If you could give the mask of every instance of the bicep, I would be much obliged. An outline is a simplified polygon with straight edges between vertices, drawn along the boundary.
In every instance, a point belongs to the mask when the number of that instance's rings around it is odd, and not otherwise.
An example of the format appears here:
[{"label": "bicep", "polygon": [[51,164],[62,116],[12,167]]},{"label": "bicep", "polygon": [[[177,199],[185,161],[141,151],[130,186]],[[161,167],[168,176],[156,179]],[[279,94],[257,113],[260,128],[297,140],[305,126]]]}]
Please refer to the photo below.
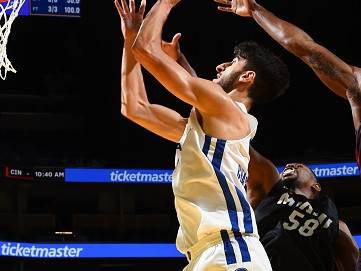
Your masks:
[{"label": "bicep", "polygon": [[164,138],[174,142],[178,143],[183,134],[185,128],[187,123],[187,119],[182,117],[179,113],[169,108],[160,105],[154,104],[147,104],[149,105],[142,106],[137,114],[130,119],[139,125],[152,132]]},{"label": "bicep", "polygon": [[349,65],[342,60],[334,54],[324,47],[312,41],[311,41],[305,46],[307,49],[303,55],[299,56],[308,66],[310,66],[322,82],[331,90],[336,94],[346,99],[346,91],[353,88],[357,87],[357,79],[354,74],[352,66]]}]

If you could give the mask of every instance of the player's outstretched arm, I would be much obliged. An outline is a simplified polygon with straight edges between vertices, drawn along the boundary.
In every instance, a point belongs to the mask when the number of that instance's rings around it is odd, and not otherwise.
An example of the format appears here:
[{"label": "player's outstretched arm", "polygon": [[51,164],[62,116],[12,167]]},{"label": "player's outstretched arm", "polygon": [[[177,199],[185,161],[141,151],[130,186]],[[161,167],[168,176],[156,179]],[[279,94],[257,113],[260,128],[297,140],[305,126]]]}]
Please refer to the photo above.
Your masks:
[{"label": "player's outstretched arm", "polygon": [[[133,47],[133,53],[136,58],[167,90],[180,99],[198,109],[202,115],[232,116],[236,110],[240,111],[231,99],[223,90],[220,86],[211,81],[193,77],[180,65],[165,53],[161,48],[161,35],[163,26],[171,10],[180,0],[158,0],[152,8],[143,22]],[[223,110],[225,106],[229,107],[229,111]],[[244,122],[249,122],[244,115]]]},{"label": "player's outstretched arm", "polygon": [[328,86],[333,92],[346,99],[346,92],[360,92],[360,88],[358,82],[356,74],[357,72],[354,67],[347,64],[324,47],[317,43],[306,33],[298,27],[279,18],[253,0],[235,0],[231,1],[225,0],[214,0],[224,5],[219,7],[220,11],[232,12],[244,17],[253,17],[256,22],[275,40],[287,50],[298,57],[311,67],[324,84]]},{"label": "player's outstretched arm", "polygon": [[[121,95],[121,113],[129,119],[147,129],[171,141],[178,142],[183,133],[186,124],[186,120],[176,112],[166,107],[154,104],[150,104],[148,100],[140,65],[135,59],[131,51],[131,48],[143,19],[145,7],[145,1],[143,0],[137,13],[134,0],[130,0],[129,5],[123,0],[121,1],[115,0],[115,4],[121,19],[121,25],[124,38],[124,43],[122,64],[121,77],[122,88]],[[164,48],[171,52],[175,52],[175,42],[164,43]]]},{"label": "player's outstretched arm", "polygon": [[250,152],[249,175],[247,183],[247,195],[250,202],[253,208],[255,209],[271,190],[274,186],[279,180],[279,174],[277,169],[275,165],[268,159],[263,156],[259,153],[252,147],[250,147]]},{"label": "player's outstretched arm", "polygon": [[358,261],[360,252],[356,243],[352,236],[352,235],[346,224],[342,221],[339,221],[339,234],[336,240],[334,247],[335,251],[336,263],[337,271],[355,271],[359,270],[358,267]]}]

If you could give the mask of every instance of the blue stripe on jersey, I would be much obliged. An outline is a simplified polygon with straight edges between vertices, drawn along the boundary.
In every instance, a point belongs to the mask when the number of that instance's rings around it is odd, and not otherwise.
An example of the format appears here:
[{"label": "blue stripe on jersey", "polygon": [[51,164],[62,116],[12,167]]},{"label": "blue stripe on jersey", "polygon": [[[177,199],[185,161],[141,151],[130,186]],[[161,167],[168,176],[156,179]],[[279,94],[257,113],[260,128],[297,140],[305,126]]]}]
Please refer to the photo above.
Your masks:
[{"label": "blue stripe on jersey", "polygon": [[[225,198],[233,232],[238,234],[240,231],[238,221],[238,216],[237,212],[236,205],[231,192],[228,186],[225,175],[221,171],[220,169],[226,142],[225,140],[217,139],[215,151],[213,156],[212,165],[214,169]],[[234,251],[232,246],[227,232],[222,229],[221,233],[224,246],[227,264],[233,263],[237,262],[236,261],[235,257],[233,262],[232,252],[234,256]],[[244,223],[249,223],[250,218],[250,226],[245,224],[245,229],[253,233],[252,217],[251,219],[250,213],[249,206],[242,193],[234,186],[241,203],[242,208],[245,206],[246,209],[242,211],[248,211],[248,215],[244,214]],[[247,245],[241,236],[236,239],[238,244],[242,255],[243,262],[250,262],[250,256]],[[205,141],[202,152],[207,156],[210,148],[211,137],[206,135],[205,137]],[[246,205],[243,204],[241,198],[246,202]],[[238,191],[243,196],[238,195]]]},{"label": "blue stripe on jersey", "polygon": [[207,156],[208,153],[210,148],[211,141],[211,137],[210,137],[206,135],[205,137],[205,141],[203,147],[202,152]]},{"label": "blue stripe on jersey", "polygon": [[235,238],[238,243],[241,253],[242,258],[242,262],[250,262],[251,260],[250,254],[248,248],[246,241],[244,240],[241,234],[233,233],[235,234]]},{"label": "blue stripe on jersey", "polygon": [[233,264],[237,262],[233,248],[227,231],[225,230],[221,230],[220,232],[222,240],[223,240],[224,248],[226,259],[227,265]]},{"label": "blue stripe on jersey", "polygon": [[230,190],[227,183],[225,175],[222,173],[220,169],[224,151],[226,141],[222,140],[217,140],[215,151],[213,157],[212,164],[214,168],[216,175],[226,200],[227,207],[232,227],[232,230],[238,232],[240,231],[238,223],[238,218],[237,209],[233,198]]},{"label": "blue stripe on jersey", "polygon": [[243,221],[245,229],[245,233],[253,233],[253,226],[251,212],[251,208],[248,202],[245,198],[243,193],[236,187],[235,188],[236,192],[241,204],[243,212]]}]

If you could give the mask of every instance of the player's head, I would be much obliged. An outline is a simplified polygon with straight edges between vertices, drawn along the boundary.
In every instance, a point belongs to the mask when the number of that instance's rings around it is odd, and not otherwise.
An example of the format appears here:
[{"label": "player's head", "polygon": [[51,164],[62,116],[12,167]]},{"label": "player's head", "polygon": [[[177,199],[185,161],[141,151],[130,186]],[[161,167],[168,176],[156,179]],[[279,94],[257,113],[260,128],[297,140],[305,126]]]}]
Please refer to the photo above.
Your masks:
[{"label": "player's head", "polygon": [[291,164],[287,164],[283,171],[280,175],[281,180],[284,184],[286,186],[292,190],[296,193],[302,194],[308,198],[312,199],[317,197],[321,191],[321,187],[314,172],[310,168],[303,164],[299,163],[293,163]]},{"label": "player's head", "polygon": [[248,90],[248,97],[250,97],[254,103],[258,103],[260,104],[268,102],[283,94],[289,85],[289,74],[287,66],[276,56],[273,53],[254,42],[243,42],[234,47],[234,53],[235,56],[232,62],[223,63],[217,66],[217,77],[214,81],[222,86],[225,91],[229,92],[235,89],[244,90]]}]

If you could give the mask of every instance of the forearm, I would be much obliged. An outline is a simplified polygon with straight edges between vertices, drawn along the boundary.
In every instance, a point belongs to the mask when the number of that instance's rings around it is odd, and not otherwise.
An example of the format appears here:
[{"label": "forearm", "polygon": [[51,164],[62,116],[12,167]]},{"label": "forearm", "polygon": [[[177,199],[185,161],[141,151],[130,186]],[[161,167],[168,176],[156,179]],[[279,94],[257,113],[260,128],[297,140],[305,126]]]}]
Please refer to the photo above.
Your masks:
[{"label": "forearm", "polygon": [[197,75],[195,71],[190,64],[185,56],[181,53],[181,54],[177,61],[179,65],[181,65],[191,76],[196,77],[197,77]]},{"label": "forearm", "polygon": [[277,17],[272,13],[261,6],[257,4],[255,4],[252,9],[252,16],[257,23],[275,40],[286,49],[299,57],[308,52],[307,42],[313,42],[312,38],[305,32],[301,29],[294,25]]},{"label": "forearm", "polygon": [[[166,1],[159,0],[153,7],[148,14],[143,23],[140,29],[136,40],[134,43],[133,47],[138,61],[147,68],[146,59],[152,58],[153,62],[156,62],[164,58],[165,54],[162,49],[162,29],[167,18],[172,8]],[[195,76],[196,74],[184,55],[180,53],[179,57],[176,61],[179,65],[185,69],[190,75]]]},{"label": "forearm", "polygon": [[270,36],[287,50],[292,53],[306,63],[316,74],[325,85],[336,94],[346,99],[346,90],[357,88],[357,81],[350,65],[349,65],[335,55],[326,48],[314,41],[308,34],[298,27],[279,18],[258,4],[255,4],[252,9],[252,16],[254,19]]},{"label": "forearm", "polygon": [[163,51],[162,46],[161,32],[164,24],[171,9],[171,6],[165,1],[159,0],[152,8],[143,22],[133,46],[132,51],[137,61],[149,72],[170,92],[180,99],[194,106],[194,95],[189,86],[190,80],[192,77],[176,60],[172,58]]},{"label": "forearm", "polygon": [[139,114],[139,109],[141,105],[148,103],[148,101],[141,70],[141,66],[135,59],[131,51],[131,46],[133,46],[126,41],[124,43],[122,62],[121,77],[122,92],[121,90],[121,111],[124,116],[131,118]]}]

